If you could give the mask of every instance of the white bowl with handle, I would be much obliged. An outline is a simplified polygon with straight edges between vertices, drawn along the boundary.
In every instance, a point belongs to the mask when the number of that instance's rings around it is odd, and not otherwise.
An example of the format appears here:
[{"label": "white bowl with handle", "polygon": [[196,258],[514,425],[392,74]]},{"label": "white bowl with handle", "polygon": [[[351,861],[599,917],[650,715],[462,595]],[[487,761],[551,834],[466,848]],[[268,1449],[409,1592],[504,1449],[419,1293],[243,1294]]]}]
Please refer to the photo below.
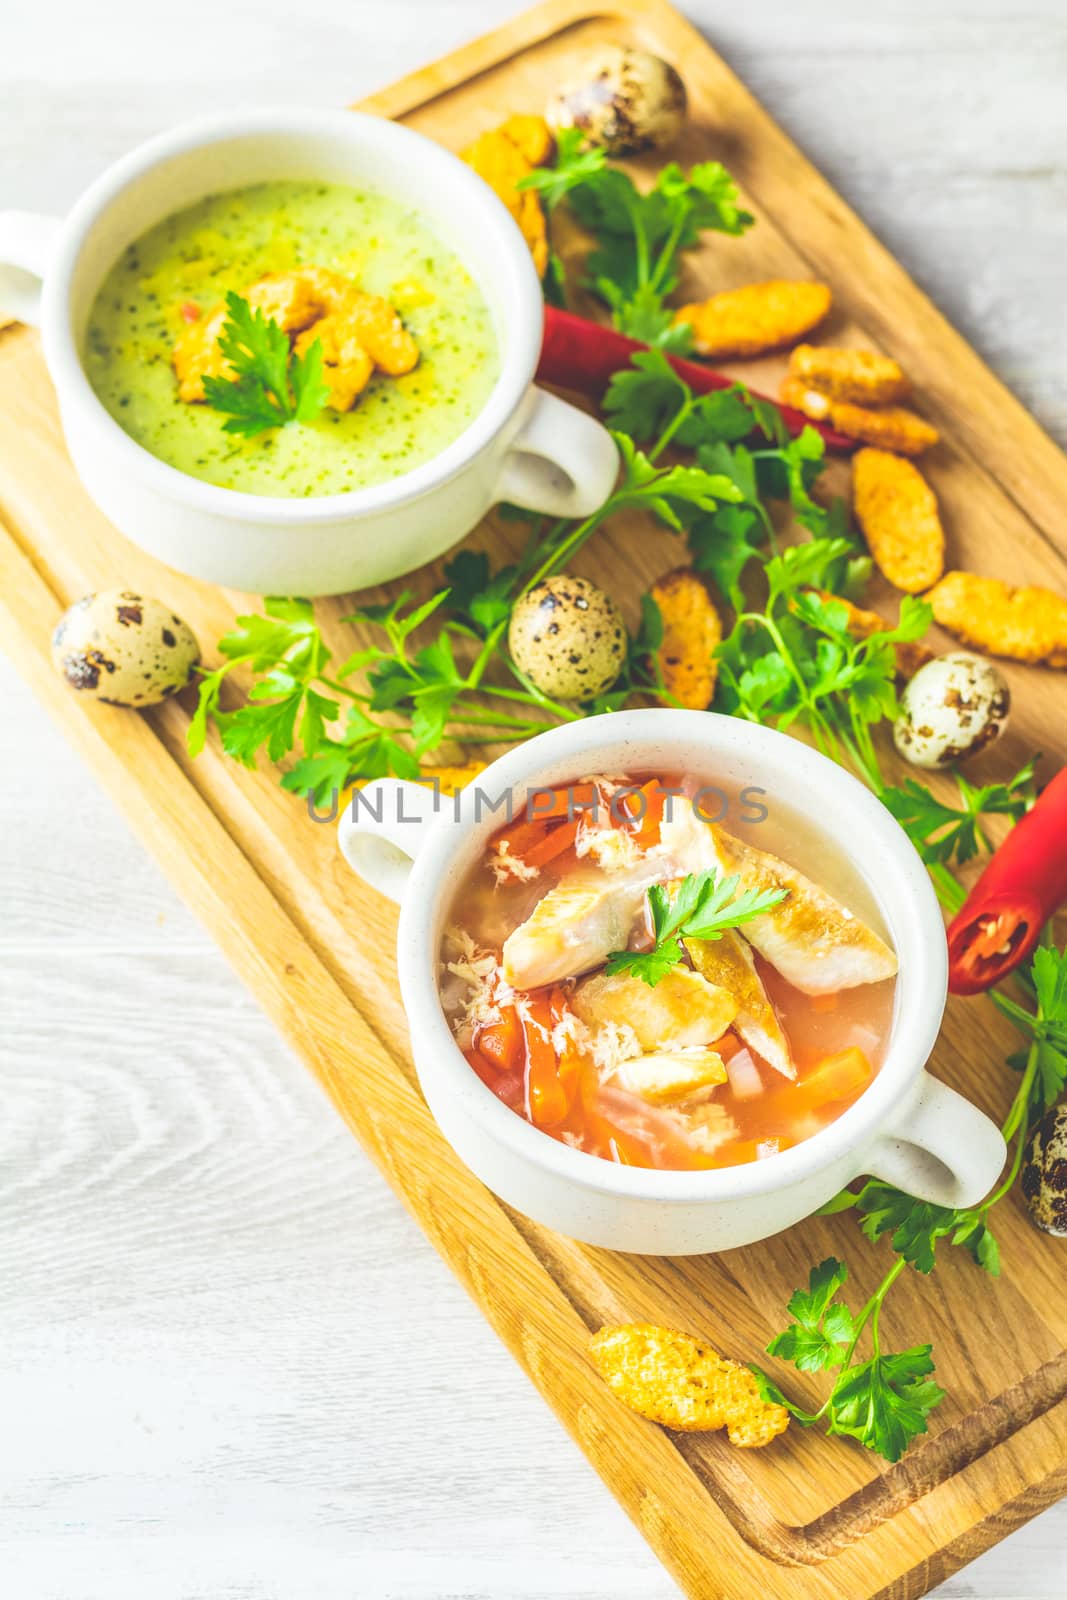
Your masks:
[{"label": "white bowl with handle", "polygon": [[[943,919],[926,870],[900,825],[868,790],[844,770],[794,739],[748,722],[711,713],[652,709],[615,713],[565,725],[531,739],[492,764],[454,802],[418,785],[386,779],[363,790],[339,821],[339,845],[347,861],[367,882],[399,902],[398,970],[420,1085],[445,1136],[474,1173],[504,1201],[538,1222],[590,1244],[641,1253],[676,1255],[726,1250],[772,1235],[809,1215],[861,1174],[878,1177],[922,1199],[950,1207],[972,1206],[989,1191],[1001,1171],[1007,1150],[1000,1132],[985,1114],[925,1070],[937,1037],[947,994],[947,951]],[[511,794],[517,814],[531,788],[564,785],[596,773],[679,772],[708,775],[727,790],[762,789],[769,807],[777,796],[816,833],[829,834],[873,895],[899,962],[890,1035],[881,1068],[857,1102],[815,1136],[759,1162],[711,1171],[653,1170],[620,1165],[571,1148],[524,1121],[480,1081],[456,1045],[439,999],[437,976],[441,939],[455,898],[504,815],[489,808]]]},{"label": "white bowl with handle", "polygon": [[[258,593],[321,595],[360,589],[409,572],[452,548],[500,500],[558,517],[581,517],[595,510],[612,490],[619,461],[608,430],[583,412],[533,385],[542,337],[542,293],[527,245],[503,203],[471,169],[437,144],[400,125],[357,112],[284,110],[227,115],[188,124],[147,142],[103,173],[63,221],[25,212],[0,212],[0,308],[40,326],[70,454],[91,498],[128,538],[176,569],[230,587]],[[83,370],[82,349],[92,305],[104,277],[125,248],[160,221],[212,193],[278,179],[315,179],[382,191],[414,208],[469,270],[490,307],[501,371],[485,405],[463,433],[431,460],[391,480],[346,494],[298,499],[252,495],[206,483],[159,460],[125,433],[94,393]]]}]

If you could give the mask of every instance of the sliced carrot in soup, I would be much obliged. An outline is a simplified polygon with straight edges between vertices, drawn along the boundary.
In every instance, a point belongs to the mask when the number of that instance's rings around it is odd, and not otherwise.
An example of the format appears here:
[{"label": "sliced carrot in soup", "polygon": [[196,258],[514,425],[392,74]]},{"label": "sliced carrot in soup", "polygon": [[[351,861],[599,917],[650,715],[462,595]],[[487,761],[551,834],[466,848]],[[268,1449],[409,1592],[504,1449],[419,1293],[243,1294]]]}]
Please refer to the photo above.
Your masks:
[{"label": "sliced carrot in soup", "polygon": [[528,865],[542,866],[560,855],[575,842],[579,826],[579,819],[554,825],[540,841],[525,850],[523,858]]},{"label": "sliced carrot in soup", "polygon": [[521,1064],[524,1043],[522,1025],[514,1005],[501,1007],[501,1016],[499,1021],[489,1024],[478,1031],[475,1038],[476,1049],[493,1065],[500,1071],[513,1070]]},{"label": "sliced carrot in soup", "polygon": [[553,1024],[549,1003],[542,997],[528,1001],[527,1015],[522,1018],[526,1049],[526,1098],[530,1119],[539,1127],[551,1127],[563,1120],[569,1107],[568,1097],[559,1076],[556,1056],[550,1037]]}]

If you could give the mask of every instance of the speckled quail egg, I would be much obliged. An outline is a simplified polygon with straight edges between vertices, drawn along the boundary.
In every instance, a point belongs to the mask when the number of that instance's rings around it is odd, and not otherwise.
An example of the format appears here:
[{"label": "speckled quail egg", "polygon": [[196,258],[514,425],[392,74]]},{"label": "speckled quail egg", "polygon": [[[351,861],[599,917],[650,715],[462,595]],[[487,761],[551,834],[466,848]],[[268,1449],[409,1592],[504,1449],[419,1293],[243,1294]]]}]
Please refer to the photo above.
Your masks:
[{"label": "speckled quail egg", "polygon": [[567,700],[586,700],[606,690],[616,680],[626,657],[627,637],[622,615],[612,597],[587,580],[561,573],[538,582],[516,603],[510,620],[508,642],[515,663],[544,695]]},{"label": "speckled quail egg", "polygon": [[546,119],[555,132],[571,127],[579,129],[593,145],[601,147],[614,157],[667,147],[678,135],[686,118],[687,98],[684,83],[675,68],[658,56],[639,50],[606,44],[584,59],[576,75],[561,86],[546,107]]},{"label": "speckled quail egg", "polygon": [[1026,1149],[1022,1171],[1022,1190],[1033,1221],[1045,1232],[1061,1237],[1067,1237],[1067,1104],[1062,1104],[1049,1110],[1035,1129]]},{"label": "speckled quail egg", "polygon": [[1010,709],[1010,689],[1000,670],[986,658],[967,652],[951,652],[928,662],[910,679],[901,696],[901,712],[892,729],[897,750],[910,764],[927,769],[940,768],[977,753],[998,739],[1007,725]]},{"label": "speckled quail egg", "polygon": [[192,630],[161,601],[126,590],[114,589],[87,595],[67,609],[52,635],[52,655],[55,666],[73,688],[99,702],[135,708],[151,706],[177,693],[188,684],[200,659],[200,649]]}]

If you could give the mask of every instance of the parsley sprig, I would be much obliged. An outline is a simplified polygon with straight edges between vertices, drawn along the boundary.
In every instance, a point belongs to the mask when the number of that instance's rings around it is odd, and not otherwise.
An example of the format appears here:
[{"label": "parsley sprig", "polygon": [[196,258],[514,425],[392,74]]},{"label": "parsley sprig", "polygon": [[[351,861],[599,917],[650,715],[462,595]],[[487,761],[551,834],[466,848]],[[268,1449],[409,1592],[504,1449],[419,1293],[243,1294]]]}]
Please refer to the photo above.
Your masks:
[{"label": "parsley sprig", "polygon": [[747,889],[739,892],[739,874],[724,876],[713,868],[684,877],[674,890],[658,883],[649,887],[647,896],[654,937],[653,948],[645,952],[619,951],[609,955],[606,968],[609,974],[624,972],[654,987],[683,960],[682,939],[718,940],[727,929],[744,925],[782,901],[788,893],[787,889],[767,890]]},{"label": "parsley sprig", "polygon": [[219,347],[234,373],[232,379],[206,375],[203,381],[206,403],[228,415],[223,430],[249,437],[295,420],[307,424],[319,415],[330,397],[323,379],[323,354],[320,340],[316,338],[301,357],[295,354],[281,325],[232,290],[226,294],[227,317],[219,339]]},{"label": "parsley sprig", "polygon": [[[810,1412],[792,1402],[764,1372],[753,1367],[765,1397],[784,1404],[804,1426],[825,1422],[830,1433],[846,1433],[895,1462],[913,1437],[926,1431],[929,1411],[942,1399],[942,1392],[929,1376],[933,1370],[930,1345],[917,1346],[897,1356],[882,1356],[877,1340],[880,1309],[894,1282],[908,1266],[924,1275],[934,1271],[939,1242],[964,1249],[978,1266],[994,1278],[1000,1274],[1000,1251],[988,1221],[992,1211],[1011,1191],[1019,1175],[1029,1130],[1067,1087],[1067,952],[1053,949],[1046,935],[1028,974],[1037,1002],[1032,1012],[999,993],[993,998],[1029,1039],[1029,1047],[1015,1062],[1023,1075],[1001,1129],[1014,1151],[1006,1173],[992,1193],[974,1208],[952,1209],[921,1201],[879,1180],[868,1181],[857,1191],[845,1190],[823,1207],[823,1215],[856,1210],[867,1238],[887,1241],[896,1258],[861,1312],[856,1317],[836,1298],[848,1275],[845,1263],[831,1259],[812,1270],[808,1291],[798,1290],[787,1304],[792,1323],[769,1342],[766,1353],[792,1363],[803,1372],[836,1371],[831,1393],[817,1412]],[[855,1361],[863,1328],[869,1328],[874,1352],[869,1360]]]},{"label": "parsley sprig", "polygon": [[948,883],[948,892],[942,896],[951,911],[959,908],[964,891],[940,869],[967,863],[981,851],[992,851],[994,845],[981,822],[984,816],[1003,815],[1016,822],[1032,807],[1035,798],[1034,775],[1036,756],[1021,767],[1009,780],[975,787],[961,773],[954,774],[962,806],[956,808],[938,799],[929,788],[909,778],[901,786],[886,786],[879,790],[882,801],[900,823],[942,888]]},{"label": "parsley sprig", "polygon": [[[808,1412],[792,1403],[760,1369],[753,1368],[764,1398],[784,1405],[806,1426],[825,1421],[829,1433],[849,1436],[893,1462],[899,1459],[915,1436],[926,1432],[928,1415],[945,1395],[933,1378],[932,1346],[924,1343],[892,1355],[881,1350],[879,1321],[883,1300],[905,1263],[901,1260],[857,1315],[838,1297],[849,1275],[846,1264],[831,1256],[810,1271],[808,1288],[795,1291],[787,1306],[793,1322],[770,1342],[767,1352],[790,1362],[806,1373],[829,1371],[837,1373],[828,1397],[817,1412]],[[854,1358],[865,1329],[871,1339],[871,1356],[857,1363]]]},{"label": "parsley sprig", "polygon": [[[695,164],[687,174],[674,162],[662,168],[650,190],[642,193],[623,169],[608,165],[604,150],[588,147],[580,130],[560,131],[554,165],[534,171],[519,186],[538,191],[550,212],[565,199],[581,223],[594,234],[598,244],[586,259],[586,283],[610,308],[615,326],[631,337],[678,352],[688,349],[693,335],[686,324],[675,324],[665,301],[678,285],[680,256],[710,230],[738,236],[753,224],[754,218],[739,206],[736,187],[729,173],[718,161]],[[558,285],[563,274],[557,260],[549,281]]]}]

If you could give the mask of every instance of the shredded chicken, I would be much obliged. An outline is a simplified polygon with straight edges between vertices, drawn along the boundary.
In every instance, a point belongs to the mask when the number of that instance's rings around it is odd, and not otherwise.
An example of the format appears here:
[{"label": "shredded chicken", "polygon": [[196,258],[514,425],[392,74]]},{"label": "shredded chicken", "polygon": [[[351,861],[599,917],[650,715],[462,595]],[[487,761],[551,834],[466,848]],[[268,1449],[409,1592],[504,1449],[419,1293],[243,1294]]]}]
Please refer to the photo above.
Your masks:
[{"label": "shredded chicken", "polygon": [[642,853],[632,834],[626,830],[609,825],[598,825],[582,817],[575,841],[575,852],[580,859],[590,855],[599,867],[608,872],[620,871],[634,866]]},{"label": "shredded chicken", "polygon": [[458,980],[464,992],[461,996],[453,1028],[458,1040],[469,1037],[475,1028],[483,1027],[500,1020],[503,1006],[514,1003],[515,997],[493,953],[478,947],[469,933],[455,924],[445,930],[443,971]]},{"label": "shredded chicken", "polygon": [[536,864],[528,863],[521,857],[511,853],[507,839],[501,839],[495,846],[489,864],[495,882],[499,885],[509,881],[529,881],[537,878],[540,874],[540,869]]}]

